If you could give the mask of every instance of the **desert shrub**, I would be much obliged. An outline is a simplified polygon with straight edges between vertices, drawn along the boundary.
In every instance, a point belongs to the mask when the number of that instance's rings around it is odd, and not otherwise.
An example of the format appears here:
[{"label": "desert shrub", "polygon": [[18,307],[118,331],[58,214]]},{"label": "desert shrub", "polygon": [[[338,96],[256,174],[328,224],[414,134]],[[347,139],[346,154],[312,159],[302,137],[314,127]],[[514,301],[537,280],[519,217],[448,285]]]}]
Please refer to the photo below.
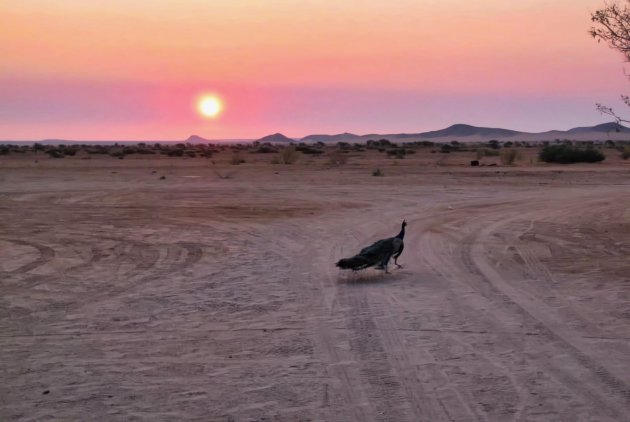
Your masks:
[{"label": "desert shrub", "polygon": [[337,149],[337,150],[332,151],[328,154],[329,160],[329,164],[334,165],[341,165],[346,164],[348,160],[348,156],[341,150]]},{"label": "desert shrub", "polygon": [[9,148],[5,147],[0,147],[0,155],[8,155],[10,151]]},{"label": "desert shrub", "polygon": [[308,155],[316,155],[323,154],[323,150],[312,147],[305,145],[298,145],[298,146],[294,148],[298,151]]},{"label": "desert shrub", "polygon": [[390,156],[397,158],[402,159],[408,154],[412,154],[416,152],[414,151],[403,148],[396,148],[394,149],[387,150],[387,155]]},{"label": "desert shrub", "polygon": [[186,150],[185,153],[188,157],[193,158],[195,158],[197,154],[196,155],[196,151],[192,150]]},{"label": "desert shrub", "polygon": [[396,145],[387,139],[381,139],[377,141],[372,139],[369,139],[366,143],[366,147],[369,149],[375,149],[391,147],[395,147]]},{"label": "desert shrub", "polygon": [[628,160],[626,159],[630,158],[630,147],[626,146],[621,153],[621,158],[624,160]]},{"label": "desert shrub", "polygon": [[491,140],[488,142],[488,146],[493,149],[500,149],[501,147],[500,142],[497,140]]},{"label": "desert shrub", "polygon": [[148,149],[145,147],[140,147],[136,148],[136,153],[144,155],[152,155],[156,153],[152,150]]},{"label": "desert shrub", "polygon": [[269,153],[276,153],[277,151],[277,149],[270,145],[264,144],[262,145],[261,145],[255,150],[251,152],[254,153],[260,153],[264,154]]},{"label": "desert shrub", "polygon": [[170,157],[183,157],[184,153],[184,151],[185,150],[177,148],[179,149],[171,149],[167,151],[167,155]]},{"label": "desert shrub", "polygon": [[379,177],[385,176],[384,175],[384,174],[379,167],[372,172],[372,176]]},{"label": "desert shrub", "polygon": [[519,152],[515,149],[505,149],[501,151],[500,156],[501,163],[504,165],[512,165],[519,157]]},{"label": "desert shrub", "polygon": [[442,144],[440,147],[440,152],[443,153],[449,153],[454,149],[453,146],[452,146],[448,144]]},{"label": "desert shrub", "polygon": [[64,156],[64,154],[58,150],[56,149],[51,149],[46,152],[48,153],[50,157],[55,158],[63,158]]},{"label": "desert shrub", "polygon": [[299,157],[299,153],[295,146],[291,145],[284,148],[279,152],[278,157],[280,164],[292,164],[297,161]]},{"label": "desert shrub", "polygon": [[604,154],[600,151],[591,147],[583,148],[576,147],[566,144],[557,144],[555,145],[545,145],[539,153],[539,159],[544,162],[565,164],[581,162],[593,163],[596,162],[603,161],[605,158]]}]

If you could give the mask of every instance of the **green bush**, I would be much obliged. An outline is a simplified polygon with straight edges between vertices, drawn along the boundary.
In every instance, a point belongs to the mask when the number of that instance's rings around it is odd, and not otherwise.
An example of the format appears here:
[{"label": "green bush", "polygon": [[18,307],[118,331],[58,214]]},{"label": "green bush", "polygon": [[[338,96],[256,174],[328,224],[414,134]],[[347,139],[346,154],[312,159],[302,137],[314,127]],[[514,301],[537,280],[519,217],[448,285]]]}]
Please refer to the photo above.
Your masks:
[{"label": "green bush", "polygon": [[592,163],[602,161],[605,159],[604,154],[600,151],[591,147],[581,148],[565,144],[557,144],[555,145],[545,145],[539,153],[539,159],[544,162],[565,164],[583,162]]}]

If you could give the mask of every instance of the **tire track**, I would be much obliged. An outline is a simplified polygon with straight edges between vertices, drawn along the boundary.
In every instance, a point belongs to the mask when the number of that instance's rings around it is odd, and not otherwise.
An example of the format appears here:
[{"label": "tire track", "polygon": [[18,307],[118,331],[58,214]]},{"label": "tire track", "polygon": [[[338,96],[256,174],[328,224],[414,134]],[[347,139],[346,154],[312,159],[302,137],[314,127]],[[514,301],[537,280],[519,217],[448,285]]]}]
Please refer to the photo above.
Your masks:
[{"label": "tire track", "polygon": [[[553,316],[543,310],[547,307],[538,300],[530,296],[526,298],[516,289],[506,282],[484,257],[483,245],[492,233],[519,217],[514,217],[490,225],[479,231],[471,242],[467,242],[466,253],[470,258],[470,262],[491,286],[495,288],[497,293],[503,295],[503,302],[511,302],[522,309],[522,311],[541,324],[546,335],[559,343],[573,355],[583,366],[591,371],[596,378],[609,388],[610,392],[623,398],[626,402],[630,404],[630,386],[615,376],[601,364],[597,362],[583,351],[586,347],[579,338],[553,321]],[[603,404],[607,401],[601,398],[594,401],[603,409],[611,410],[611,404]],[[617,417],[624,413],[619,408],[613,416]],[[587,394],[594,400],[595,394]],[[572,383],[573,387],[580,383]]]},{"label": "tire track", "polygon": [[33,270],[44,265],[52,260],[55,256],[55,252],[53,248],[39,243],[16,239],[9,239],[3,238],[2,240],[13,243],[18,245],[31,247],[36,249],[40,256],[35,260],[19,267],[7,273],[11,275],[19,275]]},{"label": "tire track", "polygon": [[[531,219],[536,217],[535,213],[525,214],[519,211],[504,210],[496,221],[486,224],[484,220],[491,220],[493,215],[488,215],[479,221],[482,227],[465,236],[455,251],[450,251],[450,256],[461,256],[465,270],[456,274],[444,273],[448,277],[459,277],[482,294],[488,300],[506,312],[513,309],[537,326],[537,330],[557,347],[561,347],[586,369],[590,371],[606,393],[596,392],[582,385],[575,377],[558,367],[551,365],[545,365],[547,370],[554,373],[570,390],[588,399],[599,413],[618,419],[625,412],[608,398],[611,394],[626,402],[630,399],[629,388],[624,382],[583,351],[585,347],[577,336],[572,335],[557,323],[553,322],[550,314],[545,313],[546,305],[530,295],[525,296],[504,280],[487,260],[483,245],[494,242],[492,235],[499,232],[507,225],[516,220]],[[446,267],[449,262],[444,262],[440,265],[432,265],[436,270],[444,272],[438,267]],[[457,225],[458,219],[454,217],[448,225]],[[471,219],[467,218],[464,224],[471,228]],[[425,245],[433,243],[432,239],[424,241]],[[457,237],[462,235],[454,232],[453,237]],[[467,272],[474,277],[466,276]],[[454,228],[446,228],[447,232]],[[494,329],[500,329],[496,324]],[[442,250],[447,251],[443,245]],[[460,224],[465,220],[459,220]]]}]

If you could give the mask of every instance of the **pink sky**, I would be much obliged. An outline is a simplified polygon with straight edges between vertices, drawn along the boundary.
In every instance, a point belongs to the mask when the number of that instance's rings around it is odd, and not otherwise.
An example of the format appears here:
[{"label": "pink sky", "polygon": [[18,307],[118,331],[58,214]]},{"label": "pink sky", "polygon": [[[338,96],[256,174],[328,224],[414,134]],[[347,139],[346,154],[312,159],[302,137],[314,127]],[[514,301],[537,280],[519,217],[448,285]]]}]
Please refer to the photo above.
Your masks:
[{"label": "pink sky", "polygon": [[[296,137],[314,133],[354,132],[359,133],[414,132],[437,129],[457,122],[530,131],[562,129],[608,121],[593,108],[598,101],[623,109],[618,97],[627,87],[621,56],[589,37],[590,13],[603,5],[602,0],[532,0],[517,2],[501,0],[413,0],[381,1],[265,0],[167,0],[137,1],[24,0],[0,3],[0,57],[0,139],[183,139],[194,133],[209,138],[255,138],[277,131]],[[205,91],[217,92],[225,101],[225,111],[217,120],[202,119],[194,109],[194,100]]]}]

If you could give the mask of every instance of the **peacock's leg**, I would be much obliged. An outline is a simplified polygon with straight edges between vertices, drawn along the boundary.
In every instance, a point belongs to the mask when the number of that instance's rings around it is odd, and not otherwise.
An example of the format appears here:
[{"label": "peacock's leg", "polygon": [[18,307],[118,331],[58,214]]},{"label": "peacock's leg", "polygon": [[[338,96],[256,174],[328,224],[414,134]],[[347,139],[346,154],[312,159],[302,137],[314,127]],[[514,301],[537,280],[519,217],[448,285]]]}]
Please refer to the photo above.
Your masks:
[{"label": "peacock's leg", "polygon": [[391,258],[391,254],[387,256],[386,256],[384,260],[381,262],[380,266],[385,272],[387,274],[389,273],[388,269],[388,265],[389,261]]}]

